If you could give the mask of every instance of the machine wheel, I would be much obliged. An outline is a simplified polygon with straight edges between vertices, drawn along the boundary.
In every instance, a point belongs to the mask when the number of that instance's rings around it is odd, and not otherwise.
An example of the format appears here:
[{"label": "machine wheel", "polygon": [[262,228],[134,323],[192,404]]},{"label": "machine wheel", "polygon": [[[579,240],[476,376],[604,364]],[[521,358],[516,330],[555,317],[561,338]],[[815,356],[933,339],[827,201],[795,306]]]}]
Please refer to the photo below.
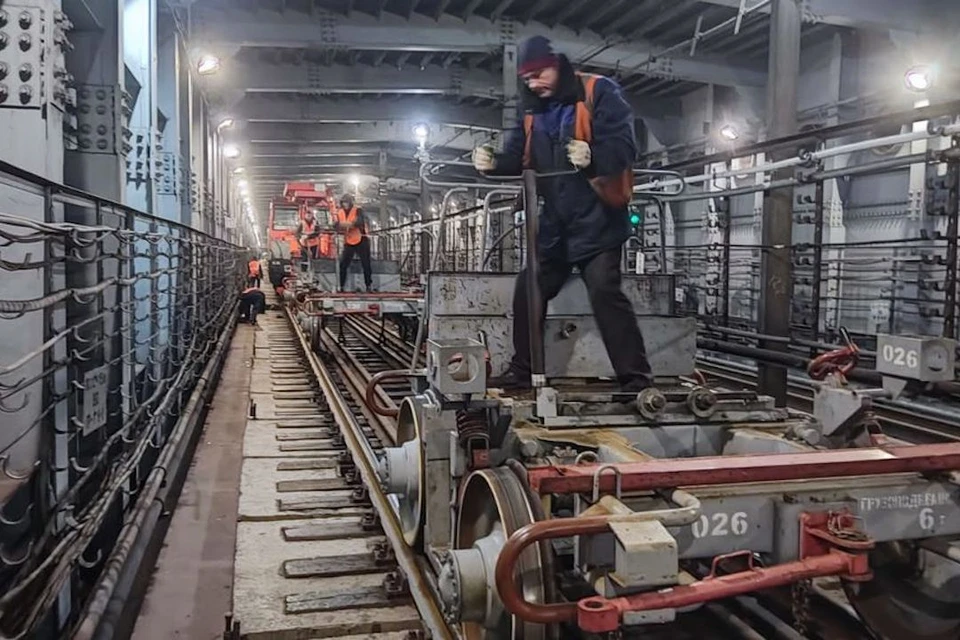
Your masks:
[{"label": "machine wheel", "polygon": [[[505,467],[475,471],[464,482],[460,495],[455,544],[455,549],[469,549],[484,545],[485,541],[494,540],[500,544],[517,530],[535,521],[536,517],[524,485],[514,472]],[[504,610],[494,588],[485,623],[467,622],[462,623],[463,637],[469,640],[546,640],[549,630],[543,625],[521,623]],[[553,578],[547,574],[541,548],[534,544],[524,552],[520,559],[519,573],[525,598],[532,602],[545,602],[546,582]],[[493,573],[490,567],[488,576]]]},{"label": "machine wheel", "polygon": [[309,336],[311,348],[314,353],[320,353],[322,346],[321,338],[322,332],[320,318],[315,316],[310,318],[310,329]]},{"label": "machine wheel", "polygon": [[413,548],[419,544],[424,522],[424,513],[426,473],[423,451],[422,426],[420,417],[413,399],[407,397],[401,402],[397,423],[396,446],[403,449],[405,443],[415,443],[406,447],[409,452],[407,474],[411,480],[407,484],[408,490],[398,499],[398,513],[405,541]]},{"label": "machine wheel", "polygon": [[957,640],[960,636],[960,564],[931,552],[908,544],[891,542],[879,545],[870,555],[870,565],[875,575],[872,581],[861,583],[845,583],[844,588],[848,598],[863,621],[880,640]]}]

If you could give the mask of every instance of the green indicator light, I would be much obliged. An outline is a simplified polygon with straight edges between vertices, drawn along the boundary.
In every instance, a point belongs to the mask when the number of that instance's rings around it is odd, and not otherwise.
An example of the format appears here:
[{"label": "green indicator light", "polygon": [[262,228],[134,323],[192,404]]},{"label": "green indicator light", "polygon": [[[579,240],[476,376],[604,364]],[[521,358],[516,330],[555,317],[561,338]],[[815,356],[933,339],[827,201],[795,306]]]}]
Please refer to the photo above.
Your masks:
[{"label": "green indicator light", "polygon": [[637,225],[641,222],[641,217],[637,214],[631,214],[630,219],[630,223],[633,225]]}]

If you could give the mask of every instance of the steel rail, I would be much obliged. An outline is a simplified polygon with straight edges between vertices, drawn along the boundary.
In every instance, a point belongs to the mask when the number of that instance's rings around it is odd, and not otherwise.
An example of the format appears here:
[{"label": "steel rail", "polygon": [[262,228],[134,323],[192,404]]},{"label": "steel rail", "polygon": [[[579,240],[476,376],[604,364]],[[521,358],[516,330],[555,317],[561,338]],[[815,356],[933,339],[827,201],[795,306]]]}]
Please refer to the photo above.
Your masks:
[{"label": "steel rail", "polygon": [[[912,443],[917,435],[923,435],[936,442],[953,441],[960,441],[960,428],[946,421],[908,411],[885,404],[876,403],[872,410],[882,427],[889,427],[898,434],[906,437]],[[709,376],[734,383],[750,389],[756,385],[756,376],[746,371],[727,368],[715,363],[707,363],[699,362],[698,369]],[[812,386],[805,386],[793,381],[788,381],[788,396],[792,401],[793,409],[807,413],[812,413],[813,393]]]},{"label": "steel rail", "polygon": [[368,447],[364,447],[362,432],[345,399],[336,387],[330,373],[311,349],[305,336],[289,309],[285,309],[287,318],[300,344],[309,366],[324,394],[329,408],[333,414],[364,483],[368,490],[369,498],[380,517],[384,533],[393,548],[398,566],[406,576],[411,594],[426,627],[436,640],[448,639],[453,640],[454,636],[445,621],[436,599],[412,549],[406,545],[401,528],[390,502],[383,490],[376,469],[377,461],[373,459]]}]

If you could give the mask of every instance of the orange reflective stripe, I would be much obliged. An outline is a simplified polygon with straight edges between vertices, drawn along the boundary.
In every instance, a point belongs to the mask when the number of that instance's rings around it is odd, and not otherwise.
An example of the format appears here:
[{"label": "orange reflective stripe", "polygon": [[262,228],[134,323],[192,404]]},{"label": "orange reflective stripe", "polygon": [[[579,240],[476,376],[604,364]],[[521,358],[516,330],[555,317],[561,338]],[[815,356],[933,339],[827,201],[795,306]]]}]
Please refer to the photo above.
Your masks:
[{"label": "orange reflective stripe", "polygon": [[587,74],[581,74],[580,79],[583,84],[584,92],[584,101],[577,101],[576,108],[574,138],[589,143],[592,141],[592,119],[594,99],[594,90],[597,79],[597,75]]}]

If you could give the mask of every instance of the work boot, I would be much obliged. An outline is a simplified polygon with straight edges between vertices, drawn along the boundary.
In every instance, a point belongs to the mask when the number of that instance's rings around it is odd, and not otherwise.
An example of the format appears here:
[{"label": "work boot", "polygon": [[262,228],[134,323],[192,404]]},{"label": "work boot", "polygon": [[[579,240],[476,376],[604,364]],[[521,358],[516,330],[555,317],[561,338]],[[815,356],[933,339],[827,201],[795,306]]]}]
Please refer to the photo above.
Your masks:
[{"label": "work boot", "polygon": [[643,390],[652,386],[653,386],[653,382],[651,378],[643,376],[637,376],[637,377],[621,382],[621,390],[626,393],[638,393]]},{"label": "work boot", "polygon": [[366,287],[366,291],[367,293],[371,293],[376,291],[375,287],[371,284],[367,284]]},{"label": "work boot", "polygon": [[497,388],[507,390],[515,390],[528,389],[532,387],[531,378],[529,373],[523,373],[518,371],[511,366],[500,376],[488,379],[487,388]]}]

